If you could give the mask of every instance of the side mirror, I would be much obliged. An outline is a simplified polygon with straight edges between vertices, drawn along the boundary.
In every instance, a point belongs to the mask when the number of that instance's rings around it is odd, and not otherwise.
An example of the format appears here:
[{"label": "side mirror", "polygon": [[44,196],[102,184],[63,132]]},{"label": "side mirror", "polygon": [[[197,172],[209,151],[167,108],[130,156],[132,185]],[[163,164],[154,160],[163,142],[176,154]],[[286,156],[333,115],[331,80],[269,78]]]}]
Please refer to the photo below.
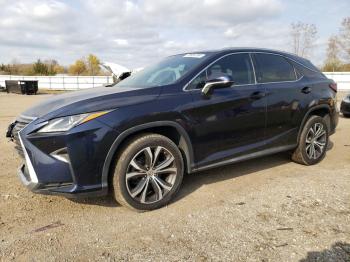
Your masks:
[{"label": "side mirror", "polygon": [[229,76],[223,76],[210,80],[207,81],[202,89],[202,94],[206,96],[210,94],[210,93],[213,89],[226,88],[232,86],[234,83],[233,79]]}]

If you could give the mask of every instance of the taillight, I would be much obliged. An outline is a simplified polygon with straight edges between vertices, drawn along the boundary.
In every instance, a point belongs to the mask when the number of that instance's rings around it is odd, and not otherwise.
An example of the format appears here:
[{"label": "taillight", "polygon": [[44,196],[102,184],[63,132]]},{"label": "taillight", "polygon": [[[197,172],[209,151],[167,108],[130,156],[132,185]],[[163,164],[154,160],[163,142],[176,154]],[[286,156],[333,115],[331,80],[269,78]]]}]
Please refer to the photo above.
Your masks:
[{"label": "taillight", "polygon": [[329,87],[335,92],[337,92],[337,83],[333,83],[329,84]]}]

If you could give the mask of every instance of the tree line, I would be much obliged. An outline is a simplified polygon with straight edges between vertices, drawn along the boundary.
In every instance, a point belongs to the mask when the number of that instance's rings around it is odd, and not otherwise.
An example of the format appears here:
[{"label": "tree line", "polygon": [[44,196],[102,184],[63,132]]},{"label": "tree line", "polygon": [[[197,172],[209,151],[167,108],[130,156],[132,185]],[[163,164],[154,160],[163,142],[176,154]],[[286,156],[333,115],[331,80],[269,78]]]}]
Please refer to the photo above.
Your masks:
[{"label": "tree line", "polygon": [[350,71],[350,17],[346,17],[348,18],[343,19],[339,33],[330,37],[328,41],[327,53],[327,57],[323,68],[325,72],[326,71]]},{"label": "tree line", "polygon": [[[350,17],[346,17],[348,18],[344,18],[340,26],[338,33],[329,37],[327,45],[326,53],[326,57],[322,66],[321,65],[321,70],[325,72],[328,71],[350,71]],[[297,23],[291,23],[291,33],[292,42],[291,40],[292,48],[292,52],[302,57],[309,58],[311,55],[316,44],[318,38],[317,34],[318,34],[317,28],[314,24],[310,24],[299,22]]]},{"label": "tree line", "polygon": [[32,75],[51,76],[59,74],[80,75],[88,75],[92,76],[104,74],[99,67],[100,61],[96,55],[90,54],[86,57],[83,57],[77,60],[71,65],[67,67],[61,65],[55,60],[43,60],[39,59],[35,62],[31,64],[22,64],[15,60],[8,64],[0,64],[0,74],[21,75]]}]

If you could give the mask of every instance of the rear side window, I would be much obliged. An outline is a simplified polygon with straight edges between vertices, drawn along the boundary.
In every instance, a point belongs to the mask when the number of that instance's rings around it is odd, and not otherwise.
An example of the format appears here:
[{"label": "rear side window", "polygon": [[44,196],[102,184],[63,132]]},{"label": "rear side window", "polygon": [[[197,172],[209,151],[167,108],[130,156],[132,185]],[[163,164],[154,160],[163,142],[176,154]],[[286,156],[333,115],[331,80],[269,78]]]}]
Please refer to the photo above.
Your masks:
[{"label": "rear side window", "polygon": [[255,83],[254,75],[252,66],[249,54],[243,53],[245,54],[234,54],[223,57],[205,70],[199,75],[189,84],[188,89],[198,89],[202,88],[207,80],[215,79],[222,76],[228,76],[232,77],[235,85],[240,85],[251,84]]},{"label": "rear side window", "polygon": [[283,57],[278,55],[264,54],[254,54],[256,69],[256,77],[258,83],[279,82],[288,81],[292,81],[296,80],[296,77],[294,67]]}]

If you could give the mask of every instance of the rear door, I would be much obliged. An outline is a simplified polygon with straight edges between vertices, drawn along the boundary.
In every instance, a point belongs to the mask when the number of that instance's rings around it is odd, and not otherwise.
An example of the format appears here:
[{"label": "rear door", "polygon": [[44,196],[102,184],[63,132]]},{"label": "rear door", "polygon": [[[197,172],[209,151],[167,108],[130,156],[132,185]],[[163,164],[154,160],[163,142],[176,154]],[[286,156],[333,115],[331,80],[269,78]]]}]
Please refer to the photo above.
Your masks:
[{"label": "rear door", "polygon": [[[193,98],[193,107],[186,112],[193,123],[193,129],[192,140],[194,144],[196,162],[199,166],[249,153],[255,152],[264,145],[264,136],[266,116],[266,100],[264,96],[265,90],[265,86],[258,86],[255,82],[254,71],[249,53],[239,53],[227,55],[220,59],[205,70],[192,81],[187,88],[191,93]],[[234,83],[231,87],[219,89],[215,89],[209,97],[204,97],[201,92],[206,80],[214,79],[226,75],[233,77]]]},{"label": "rear door", "polygon": [[266,90],[267,116],[266,123],[266,137],[267,147],[273,147],[286,146],[295,144],[299,126],[299,116],[301,113],[302,103],[307,100],[308,93],[306,80],[301,75],[297,75],[292,63],[285,57],[277,54],[261,53],[256,53],[253,55],[257,81],[260,87],[264,87]]}]

